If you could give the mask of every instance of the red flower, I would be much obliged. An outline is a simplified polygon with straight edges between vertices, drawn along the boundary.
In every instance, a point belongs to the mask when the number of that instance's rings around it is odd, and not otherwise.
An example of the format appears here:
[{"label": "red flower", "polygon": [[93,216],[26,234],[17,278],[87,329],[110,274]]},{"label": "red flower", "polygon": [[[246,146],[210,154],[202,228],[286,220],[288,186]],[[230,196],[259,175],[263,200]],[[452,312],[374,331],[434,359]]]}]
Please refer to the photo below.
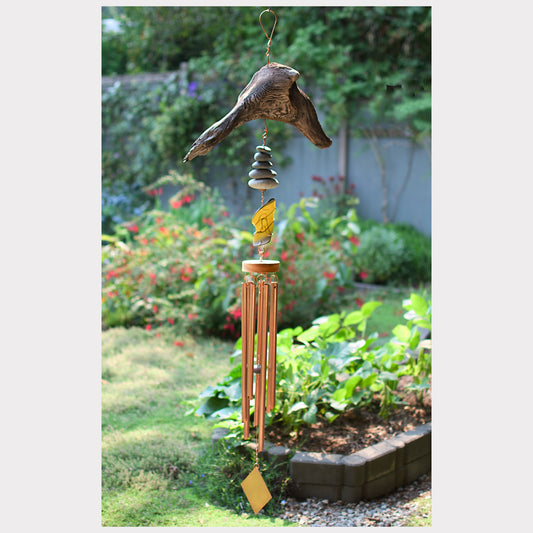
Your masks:
[{"label": "red flower", "polygon": [[160,227],[159,230],[164,236],[168,236],[169,235],[169,231],[166,227],[162,226],[164,227]]},{"label": "red flower", "polygon": [[205,217],[203,219],[202,217],[202,222],[210,226],[214,226],[214,222],[209,218]]},{"label": "red flower", "polygon": [[364,304],[365,303],[364,300],[360,299],[361,298],[356,298],[356,304],[360,307],[362,307]]},{"label": "red flower", "polygon": [[176,209],[180,208],[183,204],[183,201],[181,200],[177,201],[173,201],[171,202],[171,206],[172,208]]},{"label": "red flower", "polygon": [[323,271],[323,276],[327,279],[333,279],[335,277],[335,273],[326,271]]},{"label": "red flower", "polygon": [[233,319],[237,320],[241,318],[241,308],[239,307],[229,313],[233,318]]},{"label": "red flower", "polygon": [[125,228],[132,232],[139,232],[138,227],[135,223],[134,225],[130,225]]},{"label": "red flower", "polygon": [[340,241],[336,240],[333,240],[331,243],[331,248],[335,250],[339,250],[340,248]]},{"label": "red flower", "polygon": [[192,320],[198,317],[198,315],[196,314],[190,313],[189,312],[187,316],[189,320]]},{"label": "red flower", "polygon": [[146,326],[146,330],[149,331],[152,329],[152,325],[151,324],[147,324]]},{"label": "red flower", "polygon": [[366,279],[368,277],[368,273],[364,272],[360,272],[359,275],[362,280]]},{"label": "red flower", "polygon": [[227,210],[225,210],[224,212],[223,210],[222,216],[227,217],[229,216],[229,214]]},{"label": "red flower", "polygon": [[176,340],[175,342],[174,340],[174,345],[179,347],[183,347],[185,342]]},{"label": "red flower", "polygon": [[280,259],[283,261],[287,260],[288,255],[286,251],[282,251],[280,255]]},{"label": "red flower", "polygon": [[355,236],[353,236],[349,238],[349,241],[353,243],[354,245],[358,246],[360,244],[360,240]]},{"label": "red flower", "polygon": [[153,312],[156,313],[158,312],[158,308],[155,304],[153,307]]},{"label": "red flower", "polygon": [[174,323],[174,319],[172,318],[168,318],[167,320],[172,326]]}]

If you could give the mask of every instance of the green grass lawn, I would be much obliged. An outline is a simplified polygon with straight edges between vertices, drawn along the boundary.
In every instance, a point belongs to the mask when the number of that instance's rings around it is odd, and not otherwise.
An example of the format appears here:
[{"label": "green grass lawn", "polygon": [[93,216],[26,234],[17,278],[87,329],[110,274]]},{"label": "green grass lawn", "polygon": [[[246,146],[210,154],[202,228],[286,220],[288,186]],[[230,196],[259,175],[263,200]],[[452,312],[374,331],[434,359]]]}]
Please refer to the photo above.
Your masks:
[{"label": "green grass lawn", "polygon": [[[285,525],[282,520],[250,514],[244,516],[215,506],[202,495],[191,482],[196,477],[195,464],[199,455],[209,448],[213,424],[201,418],[184,415],[188,408],[182,401],[193,399],[209,384],[214,384],[231,369],[229,358],[234,344],[220,341],[186,338],[174,339],[170,330],[162,331],[159,337],[139,328],[116,328],[102,333],[102,526],[278,526]],[[183,342],[183,346],[175,346],[174,341]]]},{"label": "green grass lawn", "polygon": [[[199,475],[210,476],[210,471],[199,472],[200,459],[210,448],[213,423],[201,418],[185,414],[189,407],[183,402],[196,398],[208,385],[213,385],[231,370],[230,358],[234,344],[218,340],[187,337],[176,338],[170,329],[162,329],[159,336],[139,328],[114,328],[102,332],[102,525],[118,527],[149,526],[203,526],[216,527],[257,526],[268,527],[291,526],[295,524],[261,514],[256,516],[251,510],[239,513],[217,506],[198,483]],[[369,324],[369,330],[385,333],[402,320],[401,301],[410,294],[387,291],[381,294],[365,294],[364,300],[383,299],[383,305],[377,309]]]}]

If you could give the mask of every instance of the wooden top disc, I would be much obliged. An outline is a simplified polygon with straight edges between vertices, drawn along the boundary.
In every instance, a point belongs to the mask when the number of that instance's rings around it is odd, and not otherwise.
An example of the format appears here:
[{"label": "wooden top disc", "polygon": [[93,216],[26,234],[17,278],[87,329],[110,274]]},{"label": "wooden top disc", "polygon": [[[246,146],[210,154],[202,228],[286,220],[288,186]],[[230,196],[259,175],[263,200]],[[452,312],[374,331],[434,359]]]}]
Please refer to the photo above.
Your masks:
[{"label": "wooden top disc", "polygon": [[276,260],[247,260],[242,262],[242,272],[259,273],[263,273],[278,272],[280,262]]}]

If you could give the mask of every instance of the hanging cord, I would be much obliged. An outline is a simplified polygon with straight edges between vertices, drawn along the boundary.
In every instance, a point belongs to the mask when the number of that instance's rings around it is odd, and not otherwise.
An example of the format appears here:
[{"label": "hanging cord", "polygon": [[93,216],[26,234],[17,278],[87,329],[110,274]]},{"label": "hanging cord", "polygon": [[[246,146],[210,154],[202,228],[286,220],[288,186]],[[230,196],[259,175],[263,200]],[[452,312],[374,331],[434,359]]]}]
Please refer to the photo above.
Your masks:
[{"label": "hanging cord", "polygon": [[[270,7],[266,10],[262,11],[259,17],[259,21],[262,29],[264,33],[268,40],[267,47],[266,55],[267,59],[267,64],[270,64],[270,50],[273,36],[277,23],[277,17],[274,11]],[[261,21],[262,17],[266,12],[274,14],[274,23],[271,32],[269,36],[264,27],[262,20]],[[268,137],[268,133],[266,117],[264,121],[265,125],[263,137],[263,146],[267,145],[266,144],[266,138]]]},{"label": "hanging cord", "polygon": [[[264,33],[268,40],[266,56],[267,58],[267,64],[269,64],[270,50],[272,40],[274,32],[277,22],[277,17],[274,11],[270,8],[266,10],[262,11],[260,15],[259,16],[259,21]],[[269,37],[264,27],[261,19],[264,13],[268,13],[266,12],[272,13],[275,17],[273,26]]]},{"label": "hanging cord", "polygon": [[[266,55],[267,59],[267,65],[271,64],[270,63],[270,51],[273,35],[276,27],[277,21],[277,17],[274,11],[270,8],[261,12],[259,16],[259,21],[262,29],[264,33],[268,40],[267,47]],[[274,22],[269,36],[266,31],[263,24],[262,20],[262,16],[267,12],[274,15]],[[268,136],[267,121],[265,117],[264,122],[264,132],[262,136],[263,146],[266,146],[266,140]],[[260,261],[263,261],[263,257],[265,252],[264,246],[258,246],[258,252],[260,257]],[[261,208],[264,204],[264,189],[261,192]],[[256,464],[257,462],[257,454],[256,456]]]}]

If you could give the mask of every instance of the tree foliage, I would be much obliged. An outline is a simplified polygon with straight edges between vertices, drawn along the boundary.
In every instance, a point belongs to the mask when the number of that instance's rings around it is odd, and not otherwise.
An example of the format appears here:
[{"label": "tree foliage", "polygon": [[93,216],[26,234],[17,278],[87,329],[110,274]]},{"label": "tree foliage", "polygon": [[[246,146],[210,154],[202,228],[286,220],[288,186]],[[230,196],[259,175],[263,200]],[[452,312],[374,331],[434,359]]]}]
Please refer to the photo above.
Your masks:
[{"label": "tree foliage", "polygon": [[[266,63],[267,39],[259,23],[260,7],[212,7],[181,6],[177,7],[104,7],[103,18],[112,18],[120,22],[120,32],[102,31],[102,74],[177,71],[185,62],[189,87],[180,86],[174,79],[157,89],[141,86],[127,90],[117,87],[103,95],[104,165],[104,189],[116,197],[125,186],[131,191],[139,190],[172,168],[183,171],[179,163],[190,145],[205,128],[225,115],[253,74]],[[311,97],[316,107],[323,112],[326,131],[334,136],[341,124],[346,123],[354,134],[376,123],[401,125],[414,140],[429,134],[431,126],[431,8],[419,6],[403,7],[371,7],[353,6],[331,7],[281,6],[275,8],[277,23],[272,42],[270,60],[290,65],[300,72],[299,86]],[[199,176],[208,171],[208,165],[221,170],[242,163],[242,154],[254,148],[249,129],[240,128],[232,134],[232,143],[222,143],[206,162],[197,157],[187,169]],[[292,134],[294,129],[275,122],[269,125],[269,134],[279,140]],[[268,34],[275,19],[271,13],[265,13],[262,20]]]}]

